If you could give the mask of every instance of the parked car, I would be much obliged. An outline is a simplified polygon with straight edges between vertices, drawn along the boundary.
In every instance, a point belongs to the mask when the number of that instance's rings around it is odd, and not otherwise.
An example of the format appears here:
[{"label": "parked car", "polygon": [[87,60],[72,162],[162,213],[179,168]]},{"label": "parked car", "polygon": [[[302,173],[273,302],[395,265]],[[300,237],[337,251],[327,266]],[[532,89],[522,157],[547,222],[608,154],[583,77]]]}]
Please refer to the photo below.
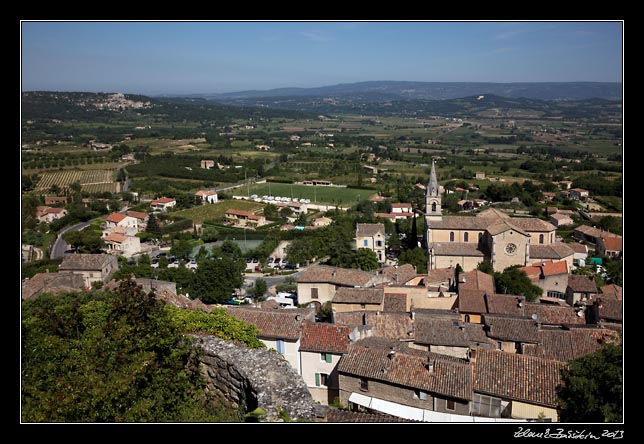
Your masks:
[{"label": "parked car", "polygon": [[267,262],[269,264],[273,263],[273,259],[274,260],[272,257],[268,257]]}]

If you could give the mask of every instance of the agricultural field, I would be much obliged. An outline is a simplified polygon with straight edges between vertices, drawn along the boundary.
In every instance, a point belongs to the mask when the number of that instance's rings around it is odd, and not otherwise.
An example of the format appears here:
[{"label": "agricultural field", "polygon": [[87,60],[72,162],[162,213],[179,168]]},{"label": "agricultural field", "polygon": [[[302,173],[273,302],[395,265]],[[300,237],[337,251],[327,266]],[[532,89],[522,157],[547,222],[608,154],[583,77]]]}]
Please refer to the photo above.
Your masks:
[{"label": "agricultural field", "polygon": [[114,193],[119,191],[119,183],[114,181],[114,170],[68,170],[64,171],[48,172],[43,174],[34,190],[37,192],[45,192],[55,185],[64,190],[70,185],[78,181],[81,185],[82,191],[86,191],[92,193],[107,191]]},{"label": "agricultural field", "polygon": [[263,205],[258,203],[239,200],[227,200],[225,201],[221,201],[215,204],[208,204],[195,207],[170,213],[170,216],[178,216],[187,218],[192,220],[196,223],[202,223],[206,221],[224,217],[226,210],[233,209],[252,211],[263,208]]},{"label": "agricultural field", "polygon": [[309,199],[313,202],[348,204],[353,204],[359,200],[365,199],[376,193],[376,190],[370,189],[362,189],[338,187],[320,186],[312,186],[267,182],[269,183],[255,184],[251,185],[248,190],[244,187],[246,194],[255,194],[259,196],[268,195],[303,199],[301,198]]}]

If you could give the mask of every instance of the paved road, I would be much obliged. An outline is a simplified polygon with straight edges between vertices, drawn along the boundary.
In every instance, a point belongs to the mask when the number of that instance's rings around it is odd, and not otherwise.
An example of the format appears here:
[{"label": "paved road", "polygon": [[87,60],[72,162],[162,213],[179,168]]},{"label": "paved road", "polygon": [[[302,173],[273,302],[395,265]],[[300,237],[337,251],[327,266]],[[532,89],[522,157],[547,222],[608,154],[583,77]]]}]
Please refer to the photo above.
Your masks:
[{"label": "paved road", "polygon": [[50,254],[51,259],[61,258],[64,256],[64,252],[68,249],[68,245],[61,236],[70,231],[77,231],[91,224],[93,219],[88,221],[77,224],[63,228],[59,233],[57,238],[52,247]]}]

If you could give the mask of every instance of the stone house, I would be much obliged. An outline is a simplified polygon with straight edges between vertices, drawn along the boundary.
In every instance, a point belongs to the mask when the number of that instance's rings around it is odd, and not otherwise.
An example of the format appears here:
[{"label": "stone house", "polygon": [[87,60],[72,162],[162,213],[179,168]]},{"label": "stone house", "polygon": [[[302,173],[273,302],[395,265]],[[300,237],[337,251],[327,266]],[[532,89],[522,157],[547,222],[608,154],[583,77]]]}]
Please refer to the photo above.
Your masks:
[{"label": "stone house", "polygon": [[259,309],[234,306],[225,308],[228,314],[245,322],[255,325],[259,331],[258,337],[269,349],[273,349],[283,357],[299,373],[301,368],[299,349],[302,328],[305,321],[314,321],[314,311],[310,309]]},{"label": "stone house", "polygon": [[300,367],[299,372],[306,384],[314,400],[324,405],[331,403],[339,396],[339,381],[337,369],[337,365],[343,354],[347,352],[351,341],[350,336],[354,330],[353,327],[335,324],[308,322],[303,323],[299,350],[300,358]]},{"label": "stone house", "polygon": [[314,303],[318,311],[324,303],[333,299],[337,290],[342,287],[364,287],[371,281],[372,277],[370,273],[355,269],[346,269],[337,267],[320,265],[313,265],[300,274],[297,284],[298,290],[298,300],[300,304]]},{"label": "stone house", "polygon": [[560,300],[565,300],[565,293],[568,282],[568,276],[569,270],[567,261],[560,261],[556,262],[548,259],[547,261],[537,262],[525,267],[519,268],[526,273],[533,284],[539,287],[543,290],[542,294],[547,297],[556,298]]},{"label": "stone house", "polygon": [[481,416],[526,419],[537,419],[541,414],[552,421],[558,421],[556,387],[561,381],[560,371],[566,364],[558,361],[548,360],[522,354],[514,354],[496,350],[477,349],[472,351],[469,361],[474,363],[473,392],[471,406],[471,414],[475,416]]},{"label": "stone house", "polygon": [[91,288],[93,282],[99,282],[106,283],[111,277],[114,272],[119,268],[116,256],[105,254],[73,254],[71,255],[66,255],[57,269],[61,272],[69,272],[80,275],[83,277],[86,288]]},{"label": "stone house", "polygon": [[357,224],[356,229],[356,248],[358,249],[363,248],[371,250],[376,253],[379,263],[384,263],[385,259],[385,231],[384,224],[379,223],[377,224]]},{"label": "stone house", "polygon": [[584,302],[589,301],[590,297],[598,293],[598,291],[594,277],[595,276],[577,275],[570,274],[568,280],[568,284],[566,288],[565,297],[566,302],[570,305],[574,305],[580,302]]},{"label": "stone house", "polygon": [[348,353],[344,354],[338,365],[340,396],[340,403],[354,409],[365,409],[394,414],[405,419],[424,420],[426,411],[447,413],[457,415],[468,415],[472,391],[472,367],[465,361],[417,350],[400,351],[354,345],[350,345]]}]

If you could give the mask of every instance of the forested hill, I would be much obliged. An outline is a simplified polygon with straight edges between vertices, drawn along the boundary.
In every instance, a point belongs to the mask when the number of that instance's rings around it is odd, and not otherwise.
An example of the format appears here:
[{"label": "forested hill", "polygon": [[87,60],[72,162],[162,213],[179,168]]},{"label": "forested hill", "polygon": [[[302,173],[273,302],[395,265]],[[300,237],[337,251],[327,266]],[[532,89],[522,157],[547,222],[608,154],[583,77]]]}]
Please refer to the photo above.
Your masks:
[{"label": "forested hill", "polygon": [[428,82],[406,81],[367,81],[365,82],[351,83],[311,88],[283,88],[260,91],[255,90],[216,94],[196,94],[191,96],[223,101],[227,100],[270,97],[325,97],[346,98],[352,96],[370,97],[373,101],[411,99],[426,99],[439,100],[452,99],[474,95],[496,95],[508,98],[526,98],[544,100],[579,100],[593,98],[601,98],[611,100],[622,100],[622,84],[617,82],[528,82],[506,83],[478,82]]},{"label": "forested hill", "polygon": [[157,121],[166,123],[187,121],[194,122],[209,121],[226,122],[232,119],[247,118],[251,116],[268,118],[279,117],[301,118],[310,116],[306,113],[290,110],[259,108],[255,109],[244,106],[231,106],[212,102],[201,99],[188,99],[178,98],[161,100],[140,95],[112,93],[64,92],[35,91],[22,93],[21,112],[23,120],[36,120],[40,119],[68,121],[72,120],[109,123],[115,119],[135,122],[153,118]]}]

